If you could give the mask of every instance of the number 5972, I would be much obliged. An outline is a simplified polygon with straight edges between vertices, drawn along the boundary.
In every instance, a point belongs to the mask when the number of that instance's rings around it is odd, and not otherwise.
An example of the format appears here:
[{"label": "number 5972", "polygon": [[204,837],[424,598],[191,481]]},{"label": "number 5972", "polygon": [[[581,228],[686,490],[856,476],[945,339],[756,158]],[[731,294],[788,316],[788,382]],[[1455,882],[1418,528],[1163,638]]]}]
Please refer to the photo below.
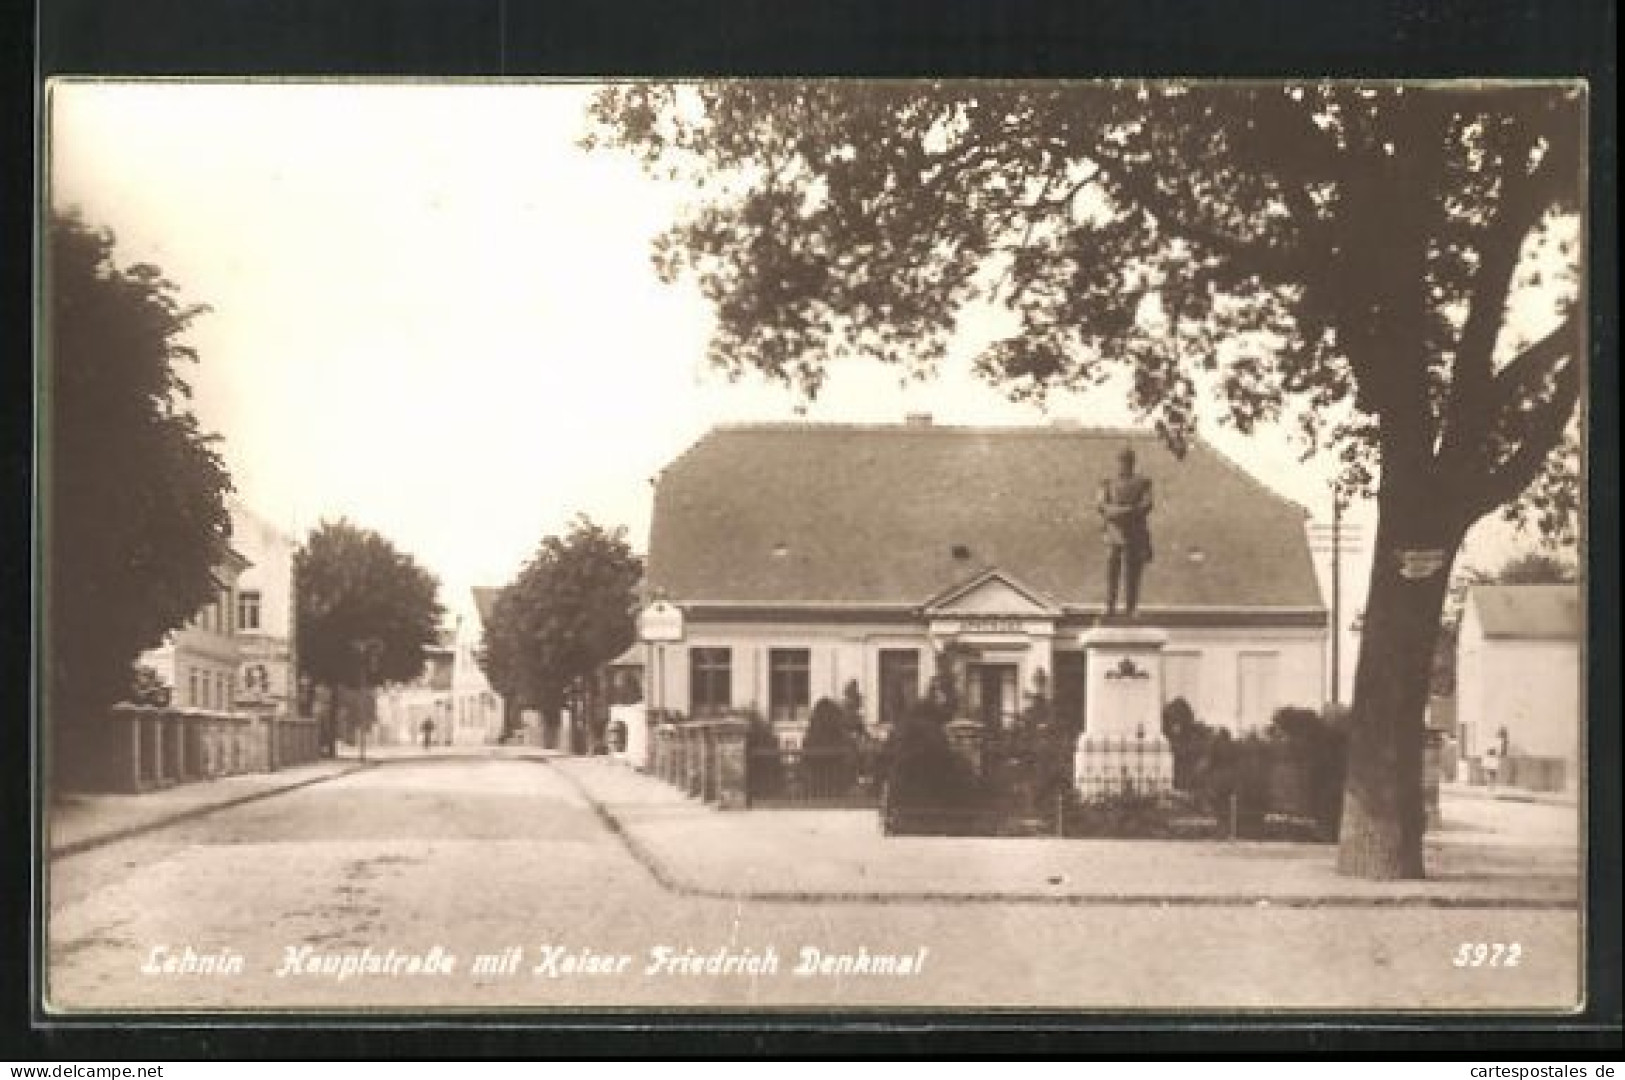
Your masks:
[{"label": "number 5972", "polygon": [[1514,967],[1519,965],[1522,951],[1521,945],[1517,943],[1463,943],[1459,945],[1453,959],[1453,965],[1457,967]]}]

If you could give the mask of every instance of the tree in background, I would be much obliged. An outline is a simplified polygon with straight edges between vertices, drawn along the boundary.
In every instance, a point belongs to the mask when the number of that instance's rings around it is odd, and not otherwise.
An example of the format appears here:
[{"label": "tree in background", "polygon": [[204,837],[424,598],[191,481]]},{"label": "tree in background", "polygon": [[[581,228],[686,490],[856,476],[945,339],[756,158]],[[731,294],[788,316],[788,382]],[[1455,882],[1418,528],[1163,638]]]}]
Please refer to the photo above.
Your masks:
[{"label": "tree in background", "polygon": [[[592,680],[600,668],[626,650],[635,638],[636,589],[644,567],[626,541],[624,529],[607,530],[583,516],[574,519],[565,537],[547,536],[517,576],[497,597],[484,638],[480,660],[495,691],[556,718],[562,705],[570,705],[573,724],[580,724],[583,716],[594,722]],[[602,731],[576,730],[593,746],[602,740]]]},{"label": "tree in background", "polygon": [[[631,149],[652,172],[692,181],[701,199],[656,245],[655,266],[669,279],[688,274],[716,311],[710,359],[730,374],[755,370],[815,396],[832,362],[867,355],[920,375],[942,361],[962,314],[980,304],[1002,303],[1017,329],[980,356],[978,370],[1022,400],[1097,386],[1114,373],[1126,375],[1130,400],[1178,452],[1195,426],[1199,395],[1224,403],[1227,420],[1245,433],[1262,421],[1292,419],[1309,447],[1340,454],[1347,486],[1375,491],[1379,514],[1357,683],[1339,869],[1369,878],[1422,876],[1424,715],[1434,643],[1451,566],[1467,529],[1484,515],[1508,507],[1556,534],[1573,531],[1576,402],[1582,380],[1583,320],[1576,308],[1585,98],[1574,86],[1437,87],[1151,83],[969,84],[764,81],[607,87],[594,99],[588,144]],[[1530,340],[1508,312],[1548,288],[1547,324]]]},{"label": "tree in background", "polygon": [[1495,573],[1494,580],[1501,584],[1574,584],[1578,578],[1578,572],[1575,564],[1559,556],[1541,551],[1527,551],[1511,558]]},{"label": "tree in background", "polygon": [[60,762],[72,756],[74,731],[141,684],[133,666],[142,651],[160,644],[165,634],[184,625],[219,589],[212,572],[224,561],[231,531],[226,497],[233,487],[214,437],[203,432],[189,407],[190,389],[179,368],[198,359],[184,333],[205,307],[181,303],[175,286],[152,264],[118,265],[113,234],[68,213],[50,218],[47,251],[44,400],[43,525],[48,707]]},{"label": "tree in background", "polygon": [[[323,523],[309,535],[294,556],[297,603],[297,633],[300,674],[330,691],[349,687],[361,697],[383,683],[408,681],[424,671],[426,648],[436,644],[442,612],[436,578],[380,534],[342,520]],[[330,730],[323,742],[331,746]]]}]

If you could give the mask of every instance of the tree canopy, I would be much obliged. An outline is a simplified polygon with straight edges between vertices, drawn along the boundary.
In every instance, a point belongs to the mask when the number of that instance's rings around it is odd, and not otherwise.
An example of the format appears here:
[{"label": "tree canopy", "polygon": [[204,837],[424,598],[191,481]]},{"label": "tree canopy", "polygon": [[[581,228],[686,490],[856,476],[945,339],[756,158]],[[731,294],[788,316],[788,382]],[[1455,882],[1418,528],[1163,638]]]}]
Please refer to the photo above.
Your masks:
[{"label": "tree canopy", "polygon": [[1585,100],[1577,85],[1061,83],[885,83],[767,81],[612,85],[594,99],[589,144],[629,149],[651,170],[692,184],[694,205],[656,244],[655,264],[667,278],[689,277],[716,312],[709,357],[726,372],[758,371],[815,396],[833,363],[861,355],[926,374],[942,361],[966,311],[1001,305],[1015,329],[979,355],[978,370],[1015,397],[1041,400],[1055,389],[1086,389],[1123,375],[1132,404],[1178,451],[1199,421],[1198,400],[1215,401],[1243,432],[1266,420],[1291,420],[1311,448],[1341,456],[1343,484],[1378,497],[1377,562],[1367,599],[1340,867],[1358,875],[1419,876],[1422,871],[1422,717],[1445,583],[1465,530],[1498,507],[1560,535],[1574,532],[1577,508],[1575,416],[1583,375],[1583,315],[1577,304]]},{"label": "tree canopy", "polygon": [[119,265],[114,236],[71,213],[54,213],[48,226],[45,356],[44,566],[51,717],[59,724],[83,721],[134,688],[133,664],[143,650],[159,645],[166,633],[180,627],[219,590],[212,572],[223,562],[231,532],[226,497],[233,487],[215,437],[204,432],[189,407],[190,390],[181,369],[199,359],[184,334],[205,307],[183,303],[178,289],[155,265]]},{"label": "tree canopy", "polygon": [[569,682],[589,675],[624,651],[635,639],[636,588],[644,572],[641,561],[631,550],[623,529],[607,530],[583,516],[574,520],[565,536],[547,536],[511,583],[500,591],[485,629],[481,661],[495,690],[525,704],[553,708],[559,703]]},{"label": "tree canopy", "polygon": [[301,673],[326,686],[342,686],[407,681],[424,671],[426,648],[436,644],[441,615],[437,579],[379,533],[342,521],[321,523],[295,554],[298,658]]}]

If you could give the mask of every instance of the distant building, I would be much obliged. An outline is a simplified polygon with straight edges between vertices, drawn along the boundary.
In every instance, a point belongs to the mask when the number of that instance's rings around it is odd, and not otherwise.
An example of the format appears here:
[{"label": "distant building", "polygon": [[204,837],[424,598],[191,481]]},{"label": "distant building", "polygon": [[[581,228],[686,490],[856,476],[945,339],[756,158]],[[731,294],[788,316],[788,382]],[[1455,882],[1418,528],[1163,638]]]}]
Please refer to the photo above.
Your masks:
[{"label": "distant building", "polygon": [[430,722],[430,745],[450,745],[454,740],[452,695],[455,642],[455,632],[441,630],[435,643],[425,649],[425,667],[418,677],[407,682],[389,684],[377,689],[373,739],[377,745],[415,745],[422,743],[424,721]]},{"label": "distant building", "polygon": [[459,744],[496,744],[503,736],[504,712],[502,699],[492,688],[478,659],[483,643],[483,629],[497,590],[478,587],[472,590],[476,615],[457,617],[453,643],[454,653],[451,677],[452,715],[452,741]]},{"label": "distant building", "polygon": [[295,635],[293,568],[296,545],[292,538],[242,504],[232,504],[233,545],[248,562],[236,581],[233,615],[240,662],[233,701],[237,707],[284,717],[291,715],[296,695],[293,648]]},{"label": "distant building", "polygon": [[750,425],[717,427],[674,461],[657,480],[648,562],[647,587],[682,613],[679,637],[645,644],[648,705],[700,717],[748,708],[789,730],[802,725],[820,697],[841,701],[855,689],[871,727],[892,724],[922,691],[940,661],[952,669],[967,715],[1007,725],[1036,691],[1082,723],[1086,672],[1080,634],[1098,623],[1105,607],[1105,560],[1096,496],[1126,443],[1155,485],[1154,562],[1147,568],[1139,622],[1166,631],[1164,698],[1185,697],[1202,721],[1237,731],[1264,726],[1281,705],[1320,706],[1324,697],[1327,614],[1307,549],[1304,508],[1278,495],[1199,440],[1178,460],[1151,434],[1074,427],[974,428],[934,426],[923,416],[902,425]]},{"label": "distant building", "polygon": [[250,564],[233,546],[212,572],[216,592],[184,626],[170,633],[161,646],[145,653],[139,662],[154,670],[163,684],[170,689],[170,703],[174,707],[224,713],[233,711],[239,688],[239,672],[242,654],[237,631],[238,580]]},{"label": "distant building", "polygon": [[1457,678],[1457,716],[1461,755],[1475,775],[1488,782],[1547,790],[1577,791],[1582,737],[1580,640],[1581,634],[1580,589],[1573,584],[1475,585],[1467,593],[1458,637]]}]

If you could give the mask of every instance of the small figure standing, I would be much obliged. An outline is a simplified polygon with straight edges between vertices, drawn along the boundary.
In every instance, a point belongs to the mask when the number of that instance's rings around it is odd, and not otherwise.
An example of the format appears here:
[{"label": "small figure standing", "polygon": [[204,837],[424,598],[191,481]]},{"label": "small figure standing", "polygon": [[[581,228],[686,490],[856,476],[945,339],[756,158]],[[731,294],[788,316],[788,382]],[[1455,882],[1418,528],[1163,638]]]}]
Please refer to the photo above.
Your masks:
[{"label": "small figure standing", "polygon": [[1132,618],[1137,610],[1140,584],[1144,566],[1152,561],[1152,548],[1148,519],[1153,507],[1152,481],[1135,473],[1135,453],[1130,447],[1124,447],[1118,454],[1118,473],[1102,482],[1098,506],[1103,522],[1104,537],[1108,547],[1107,576],[1107,618],[1115,618],[1121,586],[1127,615]]},{"label": "small figure standing", "polygon": [[434,723],[432,719],[426,718],[420,724],[422,750],[427,750],[430,748],[434,729]]}]

